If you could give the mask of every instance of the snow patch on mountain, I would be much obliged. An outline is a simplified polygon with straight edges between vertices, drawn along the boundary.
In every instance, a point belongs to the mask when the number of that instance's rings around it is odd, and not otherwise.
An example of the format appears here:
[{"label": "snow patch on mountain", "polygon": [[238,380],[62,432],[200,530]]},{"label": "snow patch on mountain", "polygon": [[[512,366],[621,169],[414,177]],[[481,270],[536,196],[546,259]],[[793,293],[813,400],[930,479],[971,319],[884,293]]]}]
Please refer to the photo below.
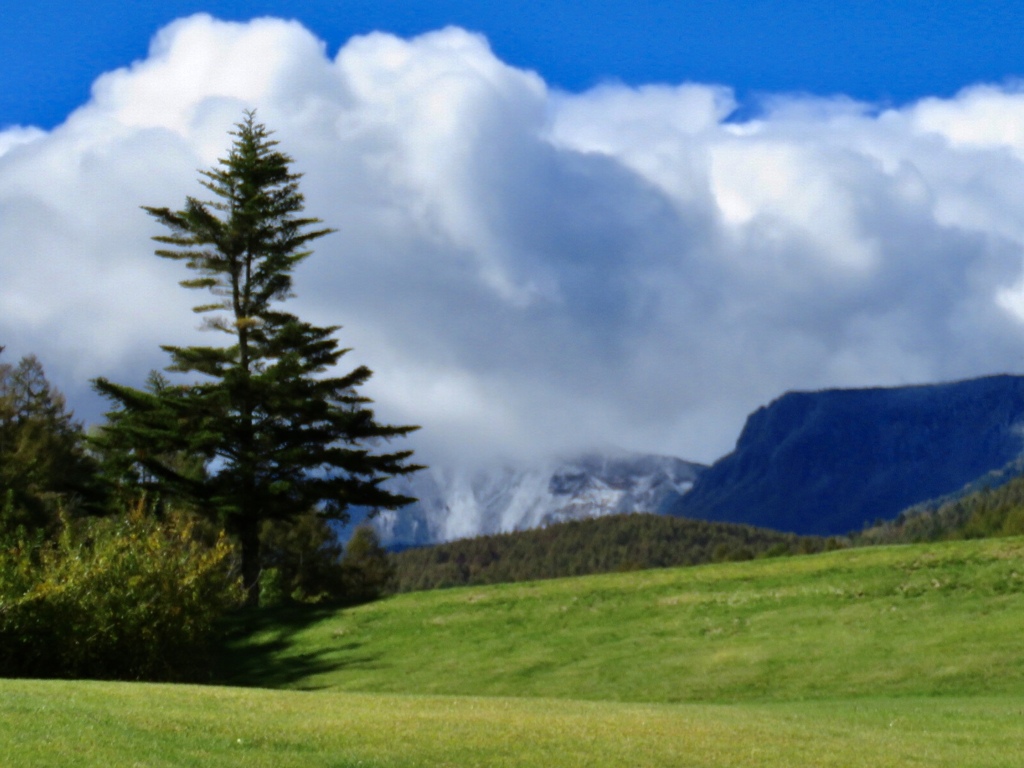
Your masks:
[{"label": "snow patch on mountain", "polygon": [[662,512],[673,505],[691,486],[705,466],[672,457],[625,453],[591,453],[579,457],[481,469],[433,466],[408,478],[397,479],[391,487],[396,491],[419,499],[417,503],[401,510],[381,512],[372,522],[385,545],[415,545],[539,527],[554,522],[623,513]]}]

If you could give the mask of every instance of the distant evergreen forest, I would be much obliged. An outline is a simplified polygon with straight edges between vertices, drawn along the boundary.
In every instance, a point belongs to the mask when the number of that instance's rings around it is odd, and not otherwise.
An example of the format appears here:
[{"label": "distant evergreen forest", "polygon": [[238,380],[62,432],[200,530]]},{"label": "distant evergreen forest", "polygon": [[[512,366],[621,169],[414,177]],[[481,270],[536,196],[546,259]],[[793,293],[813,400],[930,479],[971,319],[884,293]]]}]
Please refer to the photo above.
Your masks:
[{"label": "distant evergreen forest", "polygon": [[401,592],[450,587],[545,579],[620,571],[680,566],[817,552],[846,545],[841,540],[791,534],[744,525],[693,520],[639,512],[552,524],[544,528],[485,536],[407,550],[392,555],[396,573],[395,588]]},{"label": "distant evergreen forest", "polygon": [[917,505],[903,512],[893,520],[880,522],[858,534],[854,542],[860,545],[915,543],[935,541],[1024,535],[1024,475],[995,488],[984,488],[963,497]]}]

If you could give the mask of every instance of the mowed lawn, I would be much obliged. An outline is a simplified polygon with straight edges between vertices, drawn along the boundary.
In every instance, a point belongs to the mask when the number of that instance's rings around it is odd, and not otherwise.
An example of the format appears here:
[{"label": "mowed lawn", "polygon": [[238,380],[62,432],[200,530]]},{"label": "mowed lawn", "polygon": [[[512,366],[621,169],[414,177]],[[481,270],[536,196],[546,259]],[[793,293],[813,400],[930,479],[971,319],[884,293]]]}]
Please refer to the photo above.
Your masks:
[{"label": "mowed lawn", "polygon": [[1024,539],[1006,539],[919,546],[851,550],[815,556],[404,595],[354,609],[285,611],[240,625],[225,660],[225,687],[53,681],[0,681],[0,766],[663,766],[1020,766],[1024,757]]},{"label": "mowed lawn", "polygon": [[518,768],[585,767],[731,767],[958,768],[981,766],[1019,768],[1024,737],[1024,713],[1018,698],[869,699],[850,701],[721,705],[657,705],[562,700],[355,694],[135,684],[4,681],[0,683],[0,765],[15,768],[26,766],[80,766],[84,768],[199,766],[248,766],[273,768],[432,767],[514,766]]}]

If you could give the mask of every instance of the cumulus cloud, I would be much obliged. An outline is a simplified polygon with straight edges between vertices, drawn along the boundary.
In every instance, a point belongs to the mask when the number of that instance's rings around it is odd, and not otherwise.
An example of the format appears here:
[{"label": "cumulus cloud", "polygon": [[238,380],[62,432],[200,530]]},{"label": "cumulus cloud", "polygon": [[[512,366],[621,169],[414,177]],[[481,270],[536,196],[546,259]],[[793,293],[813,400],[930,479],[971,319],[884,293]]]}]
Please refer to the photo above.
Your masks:
[{"label": "cumulus cloud", "polygon": [[179,265],[153,257],[150,237],[159,231],[139,205],[176,206],[200,191],[196,171],[216,162],[244,108],[255,107],[303,173],[308,210],[338,229],[298,271],[294,311],[319,323],[344,325],[339,340],[354,349],[345,362],[369,364],[377,373],[367,389],[388,421],[423,424],[415,445],[427,462],[617,446],[708,461],[729,450],[748,412],[788,389],[898,384],[958,378],[1024,368],[1024,92],[1014,87],[973,86],[956,96],[885,109],[848,100],[775,95],[740,120],[732,91],[719,85],[602,86],[583,93],[554,92],[540,76],[500,62],[480,36],[452,27],[408,40],[381,33],[354,38],[334,55],[300,24],[271,19],[227,24],[203,15],[177,21],[157,35],[146,58],[97,79],[90,100],[52,132],[20,127],[0,133],[0,341],[12,356],[34,351],[83,416],[94,419],[102,410],[85,383],[96,375],[134,383],[165,363],[157,345],[202,341]]}]

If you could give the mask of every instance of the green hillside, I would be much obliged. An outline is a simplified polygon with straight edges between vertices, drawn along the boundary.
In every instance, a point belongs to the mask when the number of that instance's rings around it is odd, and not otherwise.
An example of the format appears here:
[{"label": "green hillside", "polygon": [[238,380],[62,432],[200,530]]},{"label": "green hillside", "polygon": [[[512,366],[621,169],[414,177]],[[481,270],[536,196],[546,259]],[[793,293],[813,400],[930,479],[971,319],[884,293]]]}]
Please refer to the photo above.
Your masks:
[{"label": "green hillside", "polygon": [[353,609],[312,617],[307,613],[236,639],[226,674],[228,682],[302,689],[452,695],[521,696],[644,702],[723,702],[845,698],[878,695],[1024,694],[1024,649],[1019,638],[1024,611],[1024,538],[901,547],[862,548],[809,556],[406,594]]},{"label": "green hillside", "polygon": [[406,594],[346,610],[293,610],[240,622],[224,663],[225,682],[259,687],[208,687],[53,681],[0,680],[0,766],[297,766],[310,767],[542,766],[875,767],[1018,766],[1024,735],[1024,646],[1019,639],[1024,610],[1024,538],[854,549],[800,557]]}]

